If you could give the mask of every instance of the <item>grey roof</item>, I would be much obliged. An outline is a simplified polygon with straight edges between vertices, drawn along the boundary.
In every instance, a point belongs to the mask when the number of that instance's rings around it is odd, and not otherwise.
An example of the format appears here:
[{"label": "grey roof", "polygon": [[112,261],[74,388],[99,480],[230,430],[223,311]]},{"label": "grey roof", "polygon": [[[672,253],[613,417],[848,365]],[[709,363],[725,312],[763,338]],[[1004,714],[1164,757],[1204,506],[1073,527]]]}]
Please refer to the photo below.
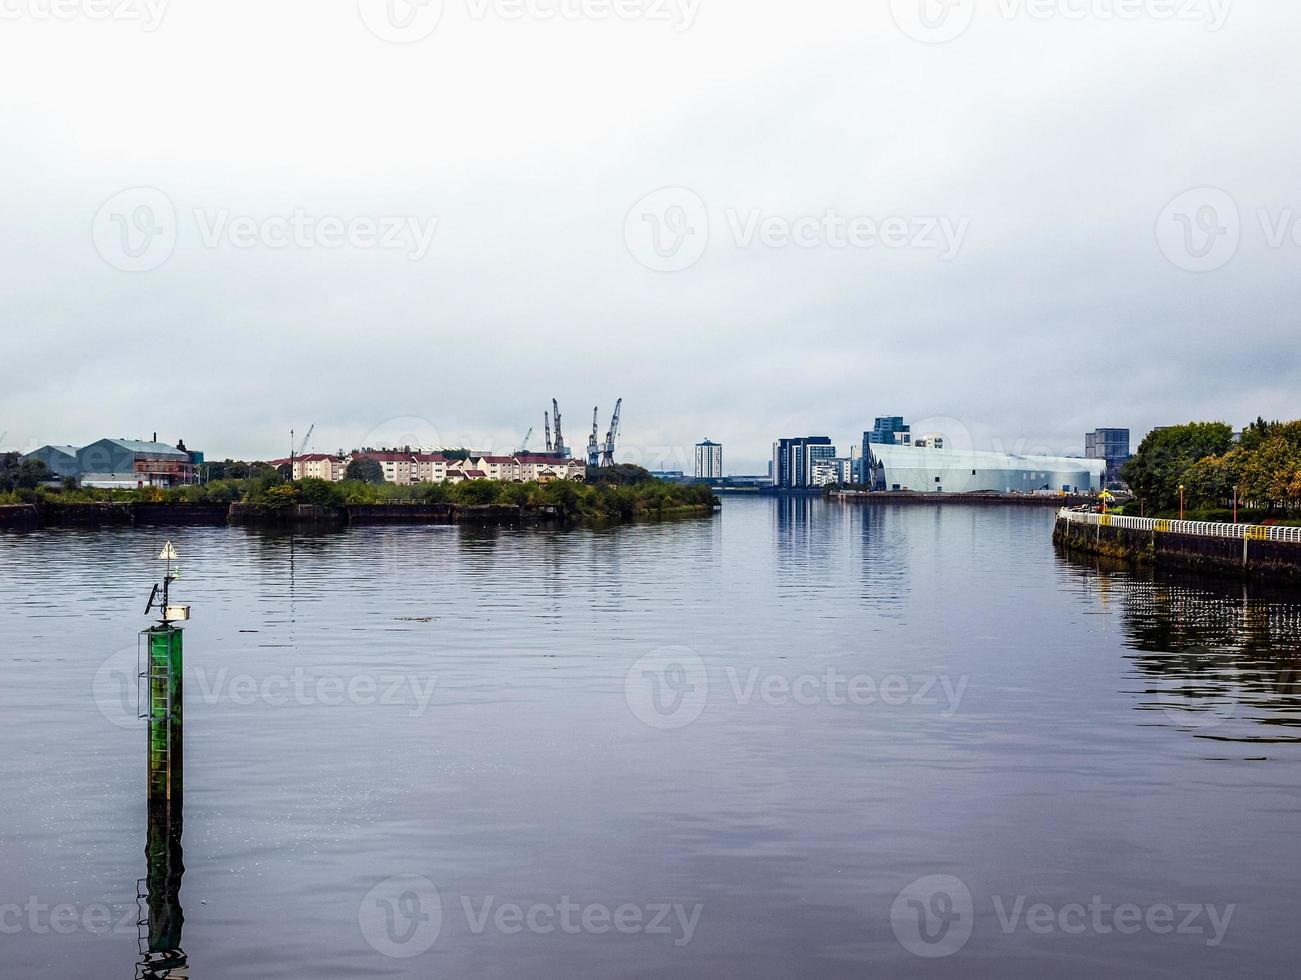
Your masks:
[{"label": "grey roof", "polygon": [[161,443],[120,439],[106,439],[101,441],[110,443],[119,446],[128,452],[170,456],[182,459],[188,459],[188,455],[172,446]]},{"label": "grey roof", "polygon": [[63,453],[67,455],[75,457],[80,447],[68,445],[56,445],[52,444],[41,447],[28,455],[34,455],[35,452],[39,452],[45,450],[52,450]]}]

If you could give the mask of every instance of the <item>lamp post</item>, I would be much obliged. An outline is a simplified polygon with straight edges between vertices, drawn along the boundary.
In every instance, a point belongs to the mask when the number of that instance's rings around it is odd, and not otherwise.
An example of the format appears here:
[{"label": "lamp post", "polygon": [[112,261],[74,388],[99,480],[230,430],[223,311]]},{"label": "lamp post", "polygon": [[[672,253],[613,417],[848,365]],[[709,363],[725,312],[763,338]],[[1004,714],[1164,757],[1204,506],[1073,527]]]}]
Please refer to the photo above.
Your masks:
[{"label": "lamp post", "polygon": [[1183,521],[1185,512],[1185,486],[1181,483],[1178,488],[1180,495],[1180,520]]},{"label": "lamp post", "polygon": [[1239,491],[1239,487],[1235,486],[1233,489],[1233,521],[1235,525],[1238,523],[1238,511]]}]

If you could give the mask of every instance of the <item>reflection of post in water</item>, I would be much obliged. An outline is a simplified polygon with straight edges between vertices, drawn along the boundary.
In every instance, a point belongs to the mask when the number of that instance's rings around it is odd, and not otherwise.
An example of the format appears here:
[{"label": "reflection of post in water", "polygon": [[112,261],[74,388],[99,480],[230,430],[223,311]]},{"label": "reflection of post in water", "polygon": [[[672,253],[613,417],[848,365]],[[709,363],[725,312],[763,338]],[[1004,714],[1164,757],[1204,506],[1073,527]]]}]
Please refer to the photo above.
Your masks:
[{"label": "reflection of post in water", "polygon": [[150,801],[148,808],[148,825],[146,851],[147,876],[138,883],[137,902],[143,904],[142,915],[138,923],[140,960],[137,966],[136,980],[181,979],[189,977],[188,959],[181,946],[184,917],[180,894],[184,870],[182,840],[183,801],[177,797],[169,800]]},{"label": "reflection of post in water", "polygon": [[184,869],[182,843],[183,773],[183,633],[173,624],[189,620],[189,607],[170,604],[170,586],[179,576],[170,563],[178,557],[170,541],[157,558],[168,562],[161,589],[155,584],[145,614],[156,607],[162,612],[161,622],[141,633],[145,646],[144,665],[139,675],[146,695],[141,714],[147,719],[147,875],[137,885],[137,901],[145,906],[138,923],[140,960],[137,966],[137,978],[188,978],[188,960],[180,945],[184,918],[179,896]]}]

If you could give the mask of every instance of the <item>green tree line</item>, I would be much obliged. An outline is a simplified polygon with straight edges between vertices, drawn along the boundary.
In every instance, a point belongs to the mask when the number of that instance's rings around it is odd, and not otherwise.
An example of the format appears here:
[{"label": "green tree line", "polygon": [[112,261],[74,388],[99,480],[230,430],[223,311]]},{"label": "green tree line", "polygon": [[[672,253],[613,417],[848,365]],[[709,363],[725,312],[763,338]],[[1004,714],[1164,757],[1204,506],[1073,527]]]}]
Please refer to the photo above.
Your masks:
[{"label": "green tree line", "polygon": [[472,505],[553,506],[569,518],[626,520],[638,516],[708,508],[714,503],[709,487],[673,484],[651,478],[646,470],[635,467],[618,467],[605,474],[594,470],[591,483],[564,481],[516,483],[480,480],[459,483],[390,485],[367,470],[338,483],[311,478],[290,482],[274,467],[259,463],[226,463],[223,473],[245,475],[171,489],[105,490],[64,485],[43,485],[51,476],[40,463],[39,470],[12,457],[0,461],[0,503],[64,503],[135,502],[227,505],[240,502],[281,508],[299,504],[340,507],[355,504],[410,503]]},{"label": "green tree line", "polygon": [[1178,513],[1182,486],[1185,512],[1191,511],[1215,519],[1232,512],[1235,497],[1241,509],[1249,507],[1268,518],[1301,509],[1301,421],[1267,422],[1262,417],[1245,429],[1238,443],[1229,424],[1218,422],[1191,423],[1153,431],[1143,441],[1135,455],[1123,466],[1122,475],[1146,513],[1153,515]]}]

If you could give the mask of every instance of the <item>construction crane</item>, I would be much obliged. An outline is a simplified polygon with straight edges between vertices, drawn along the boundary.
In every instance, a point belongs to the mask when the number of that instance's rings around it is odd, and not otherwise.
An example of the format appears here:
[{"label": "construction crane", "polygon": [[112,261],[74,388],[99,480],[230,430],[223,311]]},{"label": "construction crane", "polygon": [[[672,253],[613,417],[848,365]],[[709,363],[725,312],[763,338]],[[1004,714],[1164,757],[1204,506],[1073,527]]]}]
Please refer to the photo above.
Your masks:
[{"label": "construction crane", "polygon": [[550,417],[549,413],[544,412],[545,431],[546,439],[546,452],[551,453],[553,449],[552,435]]},{"label": "construction crane", "polygon": [[295,433],[291,428],[291,454],[289,460],[289,478],[294,480],[293,471],[295,458],[303,454],[314,431],[315,427],[315,422],[310,427],[301,443],[296,448],[293,441]]},{"label": "construction crane", "polygon": [[562,432],[562,419],[557,400],[553,398],[553,412],[555,435],[554,453],[559,456],[568,458],[569,453],[565,445]]},{"label": "construction crane", "polygon": [[619,435],[621,420],[622,398],[617,401],[610,428],[606,436],[605,444],[600,463],[604,467],[613,466],[616,441]]},{"label": "construction crane", "polygon": [[599,405],[593,410],[593,422],[591,434],[589,438],[587,457],[587,465],[590,467],[597,467],[600,462],[600,447],[598,439],[599,425]]},{"label": "construction crane", "polygon": [[529,443],[534,432],[534,428],[530,428],[524,438],[521,446],[519,450],[520,454],[527,452]]}]

